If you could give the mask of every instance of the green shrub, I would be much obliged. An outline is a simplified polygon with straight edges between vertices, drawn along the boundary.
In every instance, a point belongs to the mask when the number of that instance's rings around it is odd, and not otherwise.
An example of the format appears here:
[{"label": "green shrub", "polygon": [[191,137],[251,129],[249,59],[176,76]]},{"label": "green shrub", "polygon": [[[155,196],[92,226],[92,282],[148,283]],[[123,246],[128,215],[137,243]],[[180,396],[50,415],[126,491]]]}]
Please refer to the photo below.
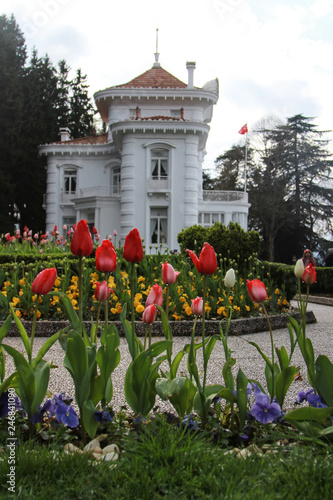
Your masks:
[{"label": "green shrub", "polygon": [[244,231],[239,224],[230,222],[227,228],[223,223],[216,223],[212,226],[208,228],[196,225],[186,229],[179,233],[177,239],[183,253],[186,249],[190,249],[199,253],[205,242],[211,244],[217,254],[230,260],[237,262],[240,269],[243,267],[242,263],[246,261],[252,254],[257,254],[260,248],[260,236],[258,232],[254,231]]}]

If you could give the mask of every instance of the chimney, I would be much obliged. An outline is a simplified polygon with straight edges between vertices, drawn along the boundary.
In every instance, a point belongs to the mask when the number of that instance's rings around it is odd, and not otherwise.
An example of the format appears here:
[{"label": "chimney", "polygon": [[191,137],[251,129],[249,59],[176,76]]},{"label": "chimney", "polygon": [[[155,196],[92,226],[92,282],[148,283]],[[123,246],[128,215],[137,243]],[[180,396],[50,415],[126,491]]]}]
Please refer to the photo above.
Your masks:
[{"label": "chimney", "polygon": [[65,142],[63,141],[68,141],[72,138],[70,136],[70,132],[69,128],[66,128],[64,127],[59,129],[60,133],[60,141]]},{"label": "chimney", "polygon": [[188,88],[194,88],[193,81],[193,75],[196,64],[195,62],[191,62],[187,61],[186,63],[186,67],[188,71]]}]

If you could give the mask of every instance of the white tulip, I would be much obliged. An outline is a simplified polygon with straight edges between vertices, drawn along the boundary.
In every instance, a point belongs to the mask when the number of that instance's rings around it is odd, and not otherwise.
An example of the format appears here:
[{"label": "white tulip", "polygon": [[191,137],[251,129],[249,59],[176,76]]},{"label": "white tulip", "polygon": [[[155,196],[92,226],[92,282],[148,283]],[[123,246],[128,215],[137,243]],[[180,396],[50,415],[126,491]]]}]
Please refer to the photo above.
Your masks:
[{"label": "white tulip", "polygon": [[302,259],[298,259],[295,265],[294,272],[295,276],[300,279],[302,278],[304,271],[304,266],[303,261]]},{"label": "white tulip", "polygon": [[235,285],[236,275],[235,277],[235,272],[233,268],[230,268],[227,272],[224,279],[224,283],[226,287],[231,288]]}]

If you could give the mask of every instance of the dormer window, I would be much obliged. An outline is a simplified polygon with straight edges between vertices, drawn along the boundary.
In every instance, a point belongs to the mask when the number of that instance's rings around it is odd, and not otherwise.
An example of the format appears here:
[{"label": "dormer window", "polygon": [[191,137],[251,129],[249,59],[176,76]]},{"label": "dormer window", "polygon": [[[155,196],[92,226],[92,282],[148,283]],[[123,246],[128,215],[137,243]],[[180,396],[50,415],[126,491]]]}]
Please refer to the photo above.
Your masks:
[{"label": "dormer window", "polygon": [[153,180],[165,180],[168,178],[169,164],[169,151],[160,149],[152,149],[151,152],[151,175]]}]

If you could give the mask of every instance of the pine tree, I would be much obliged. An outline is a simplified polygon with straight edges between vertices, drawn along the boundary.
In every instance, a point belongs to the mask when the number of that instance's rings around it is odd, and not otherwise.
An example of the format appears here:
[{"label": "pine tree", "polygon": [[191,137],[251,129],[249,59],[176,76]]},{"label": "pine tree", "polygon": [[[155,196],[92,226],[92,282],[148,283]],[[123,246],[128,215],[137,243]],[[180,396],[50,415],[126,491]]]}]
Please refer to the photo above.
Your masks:
[{"label": "pine tree", "polygon": [[12,217],[12,212],[10,205],[21,202],[15,198],[15,181],[12,174],[19,157],[20,143],[22,136],[24,136],[24,122],[22,118],[24,106],[24,90],[23,81],[26,69],[25,66],[27,55],[25,41],[23,35],[18,26],[13,15],[10,19],[3,15],[0,18],[0,139],[0,174],[1,180],[0,215],[0,232],[12,232],[14,223],[18,221]]},{"label": "pine tree", "polygon": [[[289,241],[289,256],[291,251],[297,255],[306,247],[319,248],[323,242],[322,233],[332,232],[333,226],[333,209],[332,168],[333,164],[332,156],[328,150],[329,141],[324,137],[325,132],[317,130],[316,125],[312,123],[313,118],[307,117],[299,114],[287,119],[286,125],[281,125],[271,132],[271,139],[275,144],[273,153],[275,157],[276,165],[285,180],[288,190],[285,197],[290,206],[290,213],[289,220],[292,227]],[[279,254],[286,253],[280,247]]]},{"label": "pine tree", "polygon": [[77,138],[91,135],[94,131],[93,126],[94,109],[88,94],[88,89],[89,87],[86,82],[87,76],[82,74],[81,70],[78,68],[75,79],[71,83],[71,88],[72,94],[70,100],[70,108],[71,108],[69,120],[69,126],[72,138]]}]

